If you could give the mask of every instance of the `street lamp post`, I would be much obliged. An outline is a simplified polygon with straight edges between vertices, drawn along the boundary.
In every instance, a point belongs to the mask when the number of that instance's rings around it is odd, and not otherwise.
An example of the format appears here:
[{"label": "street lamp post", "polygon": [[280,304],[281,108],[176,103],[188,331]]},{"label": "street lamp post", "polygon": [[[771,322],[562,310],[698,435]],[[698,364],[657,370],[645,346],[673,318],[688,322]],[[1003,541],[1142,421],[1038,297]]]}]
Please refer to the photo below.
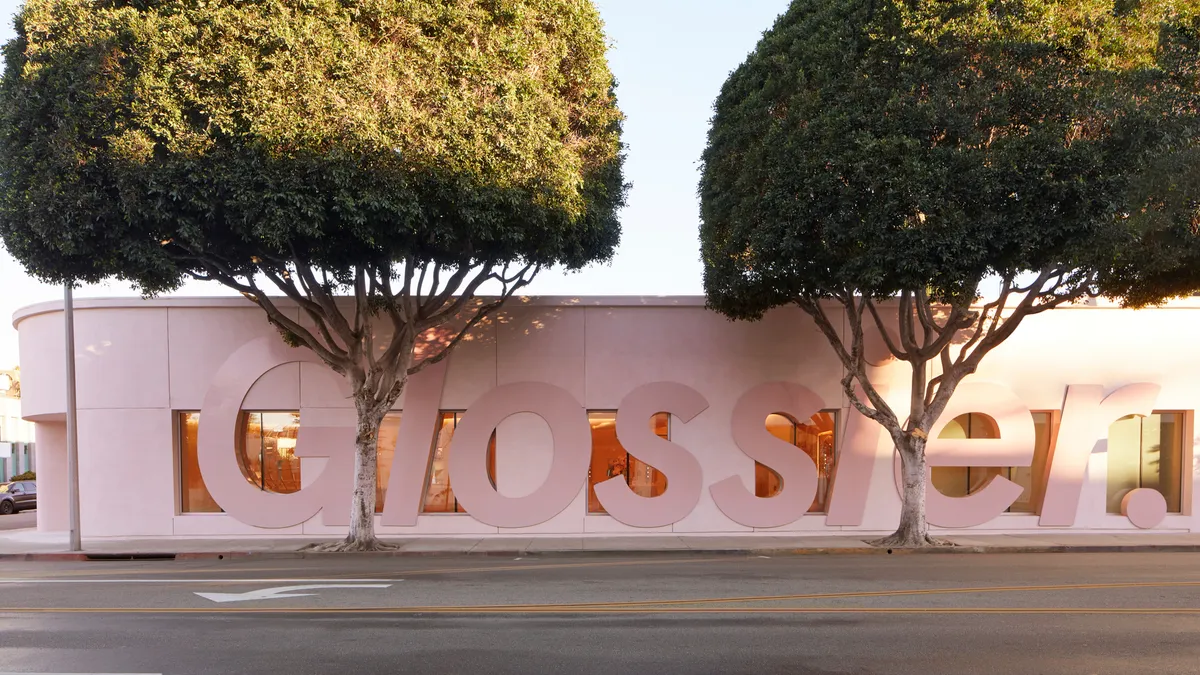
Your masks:
[{"label": "street lamp post", "polygon": [[69,281],[64,287],[64,316],[66,364],[66,418],[67,450],[67,484],[71,551],[81,551],[78,456],[78,444],[76,398],[75,355],[72,285]]}]

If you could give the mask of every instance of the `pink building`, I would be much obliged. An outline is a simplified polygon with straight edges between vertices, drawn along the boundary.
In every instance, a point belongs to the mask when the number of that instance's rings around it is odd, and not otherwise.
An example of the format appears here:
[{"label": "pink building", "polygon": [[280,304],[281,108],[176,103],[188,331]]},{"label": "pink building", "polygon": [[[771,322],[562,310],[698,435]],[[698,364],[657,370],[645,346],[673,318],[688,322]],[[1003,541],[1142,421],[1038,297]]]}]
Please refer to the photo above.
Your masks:
[{"label": "pink building", "polygon": [[[900,507],[892,447],[880,429],[854,412],[841,392],[842,368],[809,319],[797,310],[777,310],[758,323],[734,323],[704,309],[701,298],[534,298],[513,302],[440,365],[418,375],[385,423],[380,438],[379,533],[390,535],[831,532],[883,533],[896,527]],[[87,536],[338,535],[348,520],[354,411],[345,385],[306,350],[286,348],[261,311],[241,299],[83,300],[76,305],[82,527]],[[943,529],[1018,533],[1042,529],[1200,531],[1192,500],[1198,479],[1192,419],[1200,394],[1200,359],[1193,356],[1200,303],[1189,301],[1137,312],[1103,306],[1073,307],[1033,317],[968,380],[933,433],[930,520]],[[23,416],[36,424],[40,531],[67,529],[63,317],[58,303],[27,307],[14,317],[20,334]],[[898,405],[907,398],[906,365],[879,362],[873,375]]]}]

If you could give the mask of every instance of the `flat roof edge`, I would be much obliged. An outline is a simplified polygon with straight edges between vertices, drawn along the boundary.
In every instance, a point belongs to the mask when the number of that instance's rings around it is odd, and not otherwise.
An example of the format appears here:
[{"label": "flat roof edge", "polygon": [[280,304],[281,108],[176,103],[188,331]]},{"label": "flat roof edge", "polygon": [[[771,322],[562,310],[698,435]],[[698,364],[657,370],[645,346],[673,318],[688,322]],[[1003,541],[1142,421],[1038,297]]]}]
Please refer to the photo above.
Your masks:
[{"label": "flat roof edge", "polygon": [[[566,295],[543,295],[539,296],[518,296],[507,301],[506,305],[515,306],[560,307],[646,307],[650,308],[683,307],[697,308],[706,306],[705,297],[696,295],[662,296],[630,295],[598,296]],[[178,296],[157,298],[117,297],[76,298],[73,306],[78,310],[176,308],[238,308],[255,307],[252,302],[240,296]],[[28,305],[15,311],[12,318],[14,329],[23,320],[39,315],[62,312],[63,301],[57,300]],[[1079,304],[1062,306],[1058,310],[1123,310],[1119,304],[1109,301],[1093,301]],[[1200,297],[1190,297],[1170,301],[1151,309],[1200,309]],[[280,307],[295,307],[295,303],[288,298],[278,297],[274,299]],[[484,298],[493,296],[478,296]]]},{"label": "flat roof edge", "polygon": [[[705,298],[701,296],[581,296],[570,295],[548,296],[517,296],[507,301],[506,305],[556,307],[705,307]],[[76,298],[73,302],[75,310],[174,308],[242,308],[255,306],[251,301],[239,296],[179,296],[155,298],[121,297]],[[61,312],[64,304],[61,299],[33,304],[17,309],[11,318],[14,329],[23,320],[39,315]],[[295,303],[288,298],[278,297],[274,301],[281,307],[295,307]],[[478,296],[485,299],[492,296]]]}]

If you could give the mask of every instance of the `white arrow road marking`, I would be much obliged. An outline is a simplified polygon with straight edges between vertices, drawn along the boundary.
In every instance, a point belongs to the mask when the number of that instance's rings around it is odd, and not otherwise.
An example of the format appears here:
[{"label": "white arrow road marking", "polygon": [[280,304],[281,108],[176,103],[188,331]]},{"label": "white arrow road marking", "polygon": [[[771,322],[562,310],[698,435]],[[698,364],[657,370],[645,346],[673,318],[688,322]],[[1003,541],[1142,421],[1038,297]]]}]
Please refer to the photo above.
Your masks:
[{"label": "white arrow road marking", "polygon": [[318,595],[314,593],[299,593],[295,591],[337,588],[389,588],[392,584],[362,584],[352,585],[340,584],[336,585],[326,584],[318,584],[316,585],[302,585],[277,587],[250,591],[243,593],[194,593],[199,596],[218,603],[236,602],[282,598],[301,597]]}]

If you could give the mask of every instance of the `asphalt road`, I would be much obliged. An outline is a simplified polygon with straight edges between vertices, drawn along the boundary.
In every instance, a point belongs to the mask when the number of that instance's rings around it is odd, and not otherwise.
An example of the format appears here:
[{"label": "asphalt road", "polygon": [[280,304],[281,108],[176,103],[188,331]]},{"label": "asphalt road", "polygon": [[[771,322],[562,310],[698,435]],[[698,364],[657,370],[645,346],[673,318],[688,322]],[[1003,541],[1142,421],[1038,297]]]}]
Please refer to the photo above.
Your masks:
[{"label": "asphalt road", "polygon": [[360,558],[171,562],[7,563],[0,569],[0,671],[52,673],[582,673],[811,675],[837,673],[1081,673],[1200,673],[1200,554],[1124,553],[1120,554],[950,555],[746,557],[661,554],[630,556]]},{"label": "asphalt road", "polygon": [[23,511],[15,514],[0,516],[0,531],[8,530],[32,528],[36,527],[36,521],[37,513],[35,509],[30,511]]}]

